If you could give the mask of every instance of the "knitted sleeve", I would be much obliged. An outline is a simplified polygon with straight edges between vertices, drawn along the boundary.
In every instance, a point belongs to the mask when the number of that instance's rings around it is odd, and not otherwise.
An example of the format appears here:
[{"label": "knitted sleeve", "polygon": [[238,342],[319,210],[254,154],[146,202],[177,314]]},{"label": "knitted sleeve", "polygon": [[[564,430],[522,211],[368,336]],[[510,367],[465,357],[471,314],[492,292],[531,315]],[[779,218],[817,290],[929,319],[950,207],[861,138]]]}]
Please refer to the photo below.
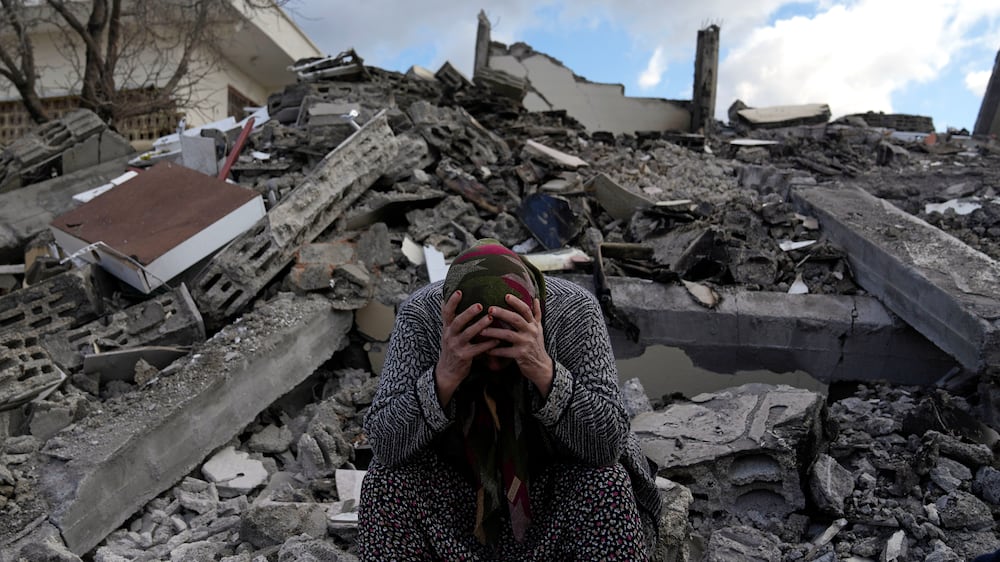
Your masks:
[{"label": "knitted sleeve", "polygon": [[440,353],[441,323],[441,283],[434,283],[418,290],[400,306],[388,347],[377,391],[363,422],[375,457],[382,463],[391,466],[405,462],[428,445],[451,421],[451,416],[441,408],[437,397],[433,372]]},{"label": "knitted sleeve", "polygon": [[631,427],[619,391],[617,369],[607,330],[600,307],[593,295],[569,281],[553,278],[548,281],[549,292],[543,328],[549,353],[555,363],[555,376],[549,396],[545,400],[537,399],[535,415],[563,447],[582,462],[601,466],[616,463],[623,451]]}]

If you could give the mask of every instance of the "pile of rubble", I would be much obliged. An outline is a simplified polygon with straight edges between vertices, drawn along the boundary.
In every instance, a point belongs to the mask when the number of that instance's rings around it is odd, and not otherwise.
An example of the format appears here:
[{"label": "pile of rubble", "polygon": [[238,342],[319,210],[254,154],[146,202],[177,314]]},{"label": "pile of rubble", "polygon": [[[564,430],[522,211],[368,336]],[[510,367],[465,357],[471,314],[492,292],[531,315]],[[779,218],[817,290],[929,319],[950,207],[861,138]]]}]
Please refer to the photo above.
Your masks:
[{"label": "pile of rubble", "polygon": [[[4,176],[29,184],[10,193],[0,211],[19,215],[2,239],[5,254],[25,256],[0,272],[6,292],[0,300],[0,560],[352,560],[359,484],[371,453],[360,423],[372,398],[395,307],[414,289],[440,277],[447,260],[481,237],[493,237],[525,254],[550,275],[565,275],[597,294],[613,331],[634,347],[666,343],[741,369],[740,348],[777,371],[806,366],[828,382],[871,381],[830,397],[785,386],[750,385],[693,397],[648,397],[635,379],[624,386],[634,426],[648,455],[659,464],[665,509],[658,560],[962,560],[1000,547],[995,521],[1000,512],[996,316],[996,190],[1000,180],[996,144],[962,135],[898,134],[884,117],[858,115],[828,124],[828,109],[783,123],[735,103],[732,123],[707,136],[658,132],[615,134],[587,130],[564,111],[528,112],[493,70],[484,80],[466,80],[452,67],[404,75],[364,66],[353,52],[309,69],[303,80],[274,95],[254,119],[183,132],[142,155],[127,154],[139,178],[175,178],[205,166],[258,195],[267,213],[169,278],[150,274],[151,264],[91,243],[70,254],[54,240],[80,225],[55,218],[85,207],[65,195],[103,184],[115,194],[117,160],[91,162],[90,176],[63,176],[31,184],[6,155]],[[945,256],[959,262],[945,282],[926,272]],[[145,280],[142,286],[126,283],[117,266]],[[881,205],[890,200],[911,215]]]}]

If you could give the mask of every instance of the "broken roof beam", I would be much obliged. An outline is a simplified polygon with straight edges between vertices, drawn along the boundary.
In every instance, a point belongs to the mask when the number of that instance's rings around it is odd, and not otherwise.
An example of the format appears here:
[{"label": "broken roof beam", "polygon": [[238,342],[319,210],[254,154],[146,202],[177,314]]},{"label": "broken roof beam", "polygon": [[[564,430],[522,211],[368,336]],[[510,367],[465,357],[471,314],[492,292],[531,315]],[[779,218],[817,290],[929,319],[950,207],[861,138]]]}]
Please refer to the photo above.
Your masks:
[{"label": "broken roof beam", "polygon": [[294,259],[295,253],[301,245],[312,241],[325,230],[343,213],[388,169],[397,153],[397,145],[384,112],[381,112],[326,156],[306,178],[253,227],[222,249],[198,275],[191,284],[191,293],[209,329],[216,328],[241,310]]},{"label": "broken roof beam", "polygon": [[[780,372],[803,370],[822,382],[869,380],[881,380],[909,384],[927,384],[945,375],[955,364],[951,358],[885,309],[877,299],[862,296],[804,295],[739,290],[723,292],[721,302],[712,310],[696,303],[683,286],[662,284],[636,278],[608,277],[608,283],[616,310],[638,327],[640,349],[657,344],[683,349],[696,366],[719,373],[764,369]],[[591,289],[593,280],[585,276],[570,276],[580,285]],[[623,351],[619,358],[635,356]]]},{"label": "broken roof beam", "polygon": [[38,469],[40,491],[50,504],[50,520],[59,528],[68,547],[79,556],[90,551],[137,510],[182,479],[211,453],[244,430],[260,412],[298,385],[348,342],[347,337],[353,322],[352,313],[333,311],[329,301],[321,297],[297,298],[287,294],[245,315],[237,326],[228,327],[169,368],[172,372],[140,390],[146,399],[122,401],[111,408],[100,409],[50,440],[42,452],[47,459]]},{"label": "broken roof beam", "polygon": [[883,304],[971,371],[1000,366],[1000,297],[995,289],[1000,285],[1000,264],[945,232],[856,187],[847,185],[836,188],[800,187],[792,190],[792,199],[798,208],[818,218],[824,235],[847,251],[849,261],[858,284],[883,302]]}]

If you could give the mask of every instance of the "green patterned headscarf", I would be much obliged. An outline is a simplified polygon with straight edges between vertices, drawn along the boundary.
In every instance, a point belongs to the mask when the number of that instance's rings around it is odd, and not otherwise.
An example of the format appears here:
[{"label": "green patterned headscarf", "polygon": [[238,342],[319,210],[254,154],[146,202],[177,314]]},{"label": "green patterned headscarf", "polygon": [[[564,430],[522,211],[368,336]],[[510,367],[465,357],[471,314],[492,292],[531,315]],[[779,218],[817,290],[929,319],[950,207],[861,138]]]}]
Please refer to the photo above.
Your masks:
[{"label": "green patterned headscarf", "polygon": [[[481,543],[490,544],[502,535],[508,521],[515,540],[523,540],[531,519],[528,489],[532,461],[536,462],[545,456],[530,413],[528,387],[523,378],[480,370],[475,369],[461,384],[455,395],[457,414],[456,426],[461,432],[460,440],[464,443],[464,457],[477,485],[477,508],[474,534]],[[485,314],[490,306],[508,307],[505,302],[505,295],[513,294],[532,307],[534,297],[545,302],[545,281],[539,270],[494,239],[483,239],[454,259],[444,282],[443,291],[446,300],[458,289],[463,293],[458,312],[476,303],[481,303]]]}]

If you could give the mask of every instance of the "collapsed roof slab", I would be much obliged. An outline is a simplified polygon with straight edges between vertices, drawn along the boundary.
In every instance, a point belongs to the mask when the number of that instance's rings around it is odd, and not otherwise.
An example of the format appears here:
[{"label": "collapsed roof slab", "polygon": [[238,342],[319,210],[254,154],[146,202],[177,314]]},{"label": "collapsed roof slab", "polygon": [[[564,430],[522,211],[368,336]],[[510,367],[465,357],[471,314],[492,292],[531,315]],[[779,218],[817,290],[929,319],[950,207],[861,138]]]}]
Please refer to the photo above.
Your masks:
[{"label": "collapsed roof slab", "polygon": [[[682,349],[697,367],[720,373],[765,369],[777,372],[804,371],[822,382],[876,380],[907,384],[927,384],[944,376],[955,364],[951,358],[889,312],[874,297],[823,295],[791,295],[769,292],[721,291],[722,301],[715,309],[708,309],[696,303],[684,287],[657,283],[637,278],[608,277],[612,300],[621,317],[628,318],[638,329],[638,355],[646,346],[663,345]],[[575,276],[574,281],[586,287],[593,287],[589,277]]]},{"label": "collapsed roof slab", "polygon": [[798,187],[791,192],[792,200],[799,209],[818,218],[823,232],[830,240],[845,249],[858,284],[885,304],[891,310],[968,369],[974,371],[1000,366],[1000,295],[996,292],[1000,284],[1000,264],[952,236],[887,202],[851,185],[843,185],[836,187]]},{"label": "collapsed roof slab", "polygon": [[274,401],[297,386],[340,349],[346,346],[353,321],[352,313],[333,311],[329,301],[321,297],[300,298],[285,294],[232,323],[141,390],[109,401],[99,410],[49,440],[41,453],[47,458],[38,468],[39,487],[50,506],[50,520],[59,528],[68,547],[79,556],[90,551],[138,509],[183,478],[217,448],[228,442]]}]

